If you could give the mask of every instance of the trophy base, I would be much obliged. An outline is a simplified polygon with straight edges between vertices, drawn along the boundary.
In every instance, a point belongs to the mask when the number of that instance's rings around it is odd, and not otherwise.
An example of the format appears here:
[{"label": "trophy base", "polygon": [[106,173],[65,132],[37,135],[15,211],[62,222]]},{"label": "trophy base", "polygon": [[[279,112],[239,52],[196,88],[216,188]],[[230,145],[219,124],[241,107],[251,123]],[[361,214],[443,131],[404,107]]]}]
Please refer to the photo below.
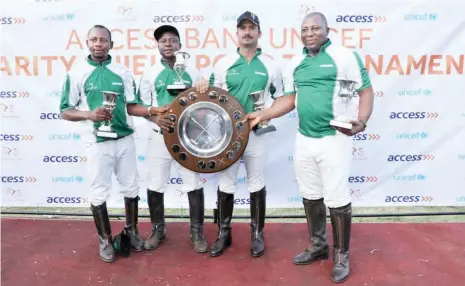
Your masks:
[{"label": "trophy base", "polygon": [[172,84],[167,86],[167,89],[170,94],[170,95],[175,96],[179,95],[182,92],[188,89],[190,87],[184,84]]},{"label": "trophy base", "polygon": [[352,123],[348,122],[335,120],[331,120],[330,123],[331,126],[338,127],[351,130],[352,128]]},{"label": "trophy base", "polygon": [[116,138],[118,137],[117,133],[113,132],[105,131],[98,131],[97,130],[96,135],[100,137],[111,138]]},{"label": "trophy base", "polygon": [[253,130],[255,134],[259,136],[267,133],[276,131],[276,127],[273,125],[267,125],[269,126],[257,127],[257,128]]}]

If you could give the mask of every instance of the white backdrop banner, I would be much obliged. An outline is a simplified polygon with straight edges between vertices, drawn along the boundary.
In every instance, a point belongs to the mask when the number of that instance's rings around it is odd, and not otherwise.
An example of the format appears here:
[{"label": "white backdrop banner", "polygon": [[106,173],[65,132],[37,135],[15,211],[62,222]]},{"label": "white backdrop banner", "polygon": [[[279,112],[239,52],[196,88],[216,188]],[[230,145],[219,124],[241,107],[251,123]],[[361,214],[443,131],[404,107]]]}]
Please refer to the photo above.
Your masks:
[{"label": "white backdrop banner", "polygon": [[[376,91],[374,111],[367,131],[353,137],[353,165],[348,184],[355,206],[444,206],[465,205],[465,21],[463,15],[464,1],[257,1],[129,1],[107,0],[92,1],[76,0],[17,0],[2,2],[0,20],[1,28],[0,87],[1,133],[1,174],[2,206],[37,206],[88,207],[88,182],[86,176],[86,157],[79,124],[61,120],[58,112],[62,83],[67,69],[87,55],[86,34],[94,24],[106,25],[112,32],[114,43],[113,56],[132,70],[138,83],[145,66],[161,59],[152,36],[155,28],[163,24],[173,24],[180,30],[183,48],[192,55],[189,64],[199,69],[210,70],[215,62],[225,54],[236,52],[236,19],[243,11],[250,10],[260,18],[263,33],[260,44],[264,52],[280,62],[282,67],[295,55],[301,52],[300,25],[305,14],[314,11],[324,12],[331,28],[330,37],[332,41],[359,52],[364,61]],[[296,208],[302,206],[293,168],[294,139],[298,120],[295,111],[272,122],[279,130],[269,135],[267,172],[268,208]],[[146,163],[148,127],[144,120],[138,118],[136,134],[141,194],[141,207],[146,207],[147,168]],[[174,168],[166,195],[166,206],[170,208],[188,207],[187,196],[179,191],[182,180]],[[236,206],[246,208],[250,203],[245,172],[242,164],[237,179],[239,186],[235,202]],[[207,208],[215,207],[217,179],[215,175],[204,175]],[[123,202],[115,179],[109,207],[122,207]],[[51,162],[51,156],[67,156],[70,160]]]}]

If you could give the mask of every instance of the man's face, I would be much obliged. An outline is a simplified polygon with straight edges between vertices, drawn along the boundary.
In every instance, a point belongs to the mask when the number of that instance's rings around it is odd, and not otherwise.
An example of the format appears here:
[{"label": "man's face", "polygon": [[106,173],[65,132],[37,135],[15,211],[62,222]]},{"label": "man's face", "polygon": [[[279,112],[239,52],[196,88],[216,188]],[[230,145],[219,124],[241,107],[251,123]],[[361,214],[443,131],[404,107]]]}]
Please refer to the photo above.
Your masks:
[{"label": "man's face", "polygon": [[178,37],[174,34],[170,32],[165,32],[158,41],[158,46],[160,54],[165,58],[175,57],[174,56],[174,52],[180,50],[181,45]]},{"label": "man's face", "polygon": [[318,51],[321,46],[326,41],[328,33],[328,28],[324,24],[321,18],[316,16],[304,20],[301,27],[301,39],[305,47],[309,50],[314,51]]},{"label": "man's face", "polygon": [[108,32],[104,29],[98,28],[94,28],[89,32],[88,37],[86,42],[89,50],[92,56],[97,59],[106,58],[110,50],[113,46],[113,44],[110,40],[110,36]]},{"label": "man's face", "polygon": [[237,31],[237,36],[238,42],[240,46],[255,46],[258,44],[258,40],[261,36],[261,32],[259,31],[259,27],[247,20],[245,20],[238,26]]}]

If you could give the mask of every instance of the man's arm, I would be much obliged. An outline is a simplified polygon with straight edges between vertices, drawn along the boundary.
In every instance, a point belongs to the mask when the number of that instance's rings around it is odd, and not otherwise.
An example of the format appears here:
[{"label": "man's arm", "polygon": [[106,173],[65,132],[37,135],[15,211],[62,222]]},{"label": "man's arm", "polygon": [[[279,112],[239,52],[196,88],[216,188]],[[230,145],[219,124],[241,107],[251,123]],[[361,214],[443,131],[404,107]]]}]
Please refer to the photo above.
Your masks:
[{"label": "man's arm", "polygon": [[275,86],[276,90],[273,96],[272,96],[274,100],[272,105],[264,115],[264,120],[268,120],[274,118],[280,117],[292,111],[295,107],[295,102],[296,94],[294,82],[294,68],[295,64],[292,60],[285,68],[283,74],[279,68],[276,69],[275,76],[273,80],[273,85]]},{"label": "man's arm", "polygon": [[373,110],[374,96],[372,85],[364,64],[357,52],[354,52],[357,62],[357,66],[358,66],[357,70],[360,75],[360,81],[357,86],[357,91],[359,95],[359,107],[358,120],[362,121],[365,125],[367,123],[371,115]]},{"label": "man's arm", "polygon": [[76,109],[80,101],[80,92],[78,82],[68,73],[65,78],[62,88],[62,93],[59,107],[61,116],[65,120],[77,122],[75,121],[79,121],[88,120],[93,114],[89,111],[81,111]]},{"label": "man's arm", "polygon": [[149,117],[157,115],[162,113],[168,109],[168,107],[160,108],[152,106],[152,96],[153,84],[151,80],[144,74],[141,80],[140,86],[138,91],[136,91],[136,85],[133,77],[131,72],[126,71],[124,75],[125,94],[127,103],[127,110],[128,114],[132,116],[143,117]]}]

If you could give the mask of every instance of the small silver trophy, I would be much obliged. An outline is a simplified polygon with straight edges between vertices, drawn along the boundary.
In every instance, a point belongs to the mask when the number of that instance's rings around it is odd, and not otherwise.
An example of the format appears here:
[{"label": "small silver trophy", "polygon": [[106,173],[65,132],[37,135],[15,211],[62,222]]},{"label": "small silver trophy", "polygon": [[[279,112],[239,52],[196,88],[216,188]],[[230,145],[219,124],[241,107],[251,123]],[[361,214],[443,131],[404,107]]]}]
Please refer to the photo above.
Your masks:
[{"label": "small silver trophy", "polygon": [[[263,110],[265,105],[265,91],[257,91],[249,94],[254,104],[254,110],[256,111]],[[254,129],[255,134],[257,135],[261,135],[270,132],[276,131],[276,127],[272,125],[267,122],[260,122],[260,123],[256,125],[256,129]]]},{"label": "small silver trophy", "polygon": [[175,72],[177,77],[173,83],[167,86],[167,90],[173,95],[176,95],[185,90],[189,88],[185,83],[183,79],[183,76],[186,70],[186,60],[190,58],[190,54],[186,52],[177,51],[175,52],[174,52],[176,59],[173,68]]},{"label": "small silver trophy", "polygon": [[[97,136],[109,138],[117,138],[117,133],[113,132],[113,130],[111,120],[106,120],[108,121],[102,121],[96,133]],[[103,100],[102,107],[107,110],[111,113],[114,109],[116,106],[116,98],[118,94],[118,93],[113,92],[109,91],[102,91],[103,96]]]},{"label": "small silver trophy", "polygon": [[356,81],[351,80],[347,79],[341,79],[337,81],[339,89],[338,95],[342,102],[345,103],[345,113],[336,116],[335,119],[330,121],[330,125],[333,126],[342,128],[347,129],[352,129],[352,124],[350,121],[353,119],[349,115],[349,105],[351,101],[356,95],[356,91],[355,89],[356,85]]}]

